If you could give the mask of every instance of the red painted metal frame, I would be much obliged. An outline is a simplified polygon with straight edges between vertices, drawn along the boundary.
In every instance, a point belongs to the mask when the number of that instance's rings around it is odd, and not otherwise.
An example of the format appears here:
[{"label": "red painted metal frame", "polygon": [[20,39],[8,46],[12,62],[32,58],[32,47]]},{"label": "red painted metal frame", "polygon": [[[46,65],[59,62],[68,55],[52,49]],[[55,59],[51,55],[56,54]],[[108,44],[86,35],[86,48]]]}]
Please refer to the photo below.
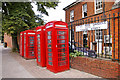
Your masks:
[{"label": "red painted metal frame", "polygon": [[[67,23],[60,21],[50,21],[52,22],[48,22],[45,26],[46,32],[45,30],[46,42],[46,58],[47,62],[46,60],[47,64],[46,62],[47,68],[47,69],[55,73],[70,69],[69,66],[69,51],[68,36],[68,28]],[[59,46],[61,45],[56,41],[58,41],[57,36],[60,35],[56,33],[59,31],[63,31],[66,32],[65,36],[65,40],[66,42],[62,44],[65,44],[66,47],[62,47],[65,49],[65,53],[66,60],[63,61],[64,62],[66,62],[66,65],[61,66],[59,65],[60,63],[58,55],[59,53],[61,55],[59,51],[58,45]],[[46,39],[48,38],[48,34],[50,30],[51,32],[51,36],[50,34],[51,38],[52,39]],[[51,48],[48,47],[49,44],[50,46],[50,42],[48,45],[48,40],[51,40],[51,44]],[[49,49],[53,50],[51,52],[49,51],[48,53],[48,49]],[[50,53],[52,54],[52,57],[47,54]],[[63,56],[59,57],[62,58],[62,57]],[[61,25],[63,26],[58,26]],[[64,52],[60,52],[63,53],[64,53]],[[61,38],[60,40],[62,40]],[[61,64],[62,62],[61,60]],[[67,27],[64,27],[65,26]],[[49,57],[51,58],[48,58]],[[52,60],[49,60],[50,59]]]},{"label": "red painted metal frame", "polygon": [[[24,31],[24,58],[28,59],[32,59],[36,58],[35,49],[36,49],[35,44],[36,40],[35,42],[35,34],[36,32],[32,30],[28,30]],[[34,42],[33,50],[32,47],[30,50],[31,45],[30,47],[30,42]],[[29,39],[30,37],[34,37],[34,40],[33,41],[29,41]],[[32,52],[33,52],[33,55],[29,53]]]},{"label": "red painted metal frame", "polygon": [[[45,38],[45,27],[43,26],[38,26],[36,29],[36,52],[37,64],[43,67],[47,66],[46,65],[46,53],[45,40],[46,36]],[[40,40],[38,40],[38,35],[40,35],[39,39],[40,38]],[[40,42],[40,44],[38,44],[38,41]],[[40,51],[38,51],[39,48]],[[39,46],[41,47],[38,47]],[[39,53],[39,54],[38,55],[38,53]]]},{"label": "red painted metal frame", "polygon": [[[20,46],[19,44],[20,52],[20,56],[22,56],[23,58],[24,54],[24,44],[23,46],[24,42],[24,31],[23,31],[21,32],[20,33]],[[22,38],[22,39],[21,40],[21,38]]]}]

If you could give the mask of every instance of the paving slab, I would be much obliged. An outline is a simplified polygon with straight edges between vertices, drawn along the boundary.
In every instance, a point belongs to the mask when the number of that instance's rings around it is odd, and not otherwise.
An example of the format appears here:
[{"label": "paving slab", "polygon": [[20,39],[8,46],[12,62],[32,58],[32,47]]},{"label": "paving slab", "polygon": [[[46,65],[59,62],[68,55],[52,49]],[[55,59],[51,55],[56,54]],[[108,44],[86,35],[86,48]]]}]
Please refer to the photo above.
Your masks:
[{"label": "paving slab", "polygon": [[2,48],[2,78],[35,78],[27,71],[26,70],[21,64],[20,64],[10,55],[11,49],[9,48],[3,48],[1,45],[0,48]]},{"label": "paving slab", "polygon": [[70,68],[72,69],[63,72],[55,73],[51,72],[44,67],[37,66],[36,59],[27,60],[22,57],[17,53],[15,53],[11,52],[11,49],[9,48],[1,48],[3,49],[2,56],[2,63],[3,61],[2,68],[2,77],[7,78],[102,78],[88,73],[87,73],[74,69]]}]

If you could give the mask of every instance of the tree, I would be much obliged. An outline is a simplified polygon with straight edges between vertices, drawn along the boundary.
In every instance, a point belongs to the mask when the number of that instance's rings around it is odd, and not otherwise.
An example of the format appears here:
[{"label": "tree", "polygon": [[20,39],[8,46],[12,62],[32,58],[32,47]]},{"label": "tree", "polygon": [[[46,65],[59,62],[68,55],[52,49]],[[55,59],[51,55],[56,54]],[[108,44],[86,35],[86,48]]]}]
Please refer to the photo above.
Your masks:
[{"label": "tree", "polygon": [[[20,33],[20,32],[25,30],[30,29],[38,25],[38,24],[36,21],[37,20],[41,21],[41,23],[39,25],[42,25],[43,24],[43,20],[39,17],[35,15],[34,10],[33,12],[31,2],[3,2],[2,5],[2,18],[3,16],[2,21],[2,28],[4,32],[12,36],[12,42],[13,48],[17,48],[19,51],[18,40],[17,42],[17,37]],[[47,12],[45,7],[52,8],[56,9],[54,8],[56,7],[58,3],[50,2],[38,2],[35,4],[39,7],[38,8],[37,10],[41,12],[43,14],[49,15],[48,14],[48,12]]]}]

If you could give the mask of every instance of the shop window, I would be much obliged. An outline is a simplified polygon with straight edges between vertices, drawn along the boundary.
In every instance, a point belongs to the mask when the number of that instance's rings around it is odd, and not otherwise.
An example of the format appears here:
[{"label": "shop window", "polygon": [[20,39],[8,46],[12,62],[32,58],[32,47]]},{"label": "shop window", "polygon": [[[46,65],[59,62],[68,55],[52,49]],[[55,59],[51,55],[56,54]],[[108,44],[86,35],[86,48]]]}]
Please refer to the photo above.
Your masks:
[{"label": "shop window", "polygon": [[83,5],[82,8],[82,18],[87,17],[87,3]]},{"label": "shop window", "polygon": [[73,21],[74,21],[74,11],[73,9],[70,13],[70,22]]},{"label": "shop window", "polygon": [[100,13],[102,12],[102,8],[103,4],[102,0],[95,0],[95,14]]},{"label": "shop window", "polygon": [[97,40],[102,41],[102,36],[103,38],[102,34],[102,30],[96,30],[95,33],[95,37],[96,41],[99,41]]}]

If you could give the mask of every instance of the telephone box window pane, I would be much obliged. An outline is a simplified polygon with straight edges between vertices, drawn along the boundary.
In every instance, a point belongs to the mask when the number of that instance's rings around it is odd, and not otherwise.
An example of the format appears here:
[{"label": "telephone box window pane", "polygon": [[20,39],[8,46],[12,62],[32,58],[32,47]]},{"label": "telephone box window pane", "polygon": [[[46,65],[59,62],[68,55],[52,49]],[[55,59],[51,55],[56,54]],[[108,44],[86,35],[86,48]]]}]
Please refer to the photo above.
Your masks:
[{"label": "telephone box window pane", "polygon": [[48,48],[51,48],[51,45],[48,45]]},{"label": "telephone box window pane", "polygon": [[51,43],[51,40],[48,40],[48,43]]},{"label": "telephone box window pane", "polygon": [[57,34],[63,34],[61,35],[65,34],[65,31],[58,31]]},{"label": "telephone box window pane", "polygon": [[37,57],[40,58],[40,56]]},{"label": "telephone box window pane", "polygon": [[37,43],[40,44],[40,42]]},{"label": "telephone box window pane", "polygon": [[52,62],[48,61],[48,64],[51,65],[52,65]]},{"label": "telephone box window pane", "polygon": [[65,48],[63,49],[58,49],[58,52],[65,52]]},{"label": "telephone box window pane", "polygon": [[36,39],[39,41],[40,39],[41,38]]},{"label": "telephone box window pane", "polygon": [[38,59],[38,62],[40,62],[40,59]]},{"label": "telephone box window pane", "polygon": [[59,66],[63,66],[66,65],[66,62],[59,62],[58,64]]},{"label": "telephone box window pane", "polygon": [[53,50],[49,49],[48,48],[48,52],[51,52]]},{"label": "telephone box window pane", "polygon": [[[32,43],[30,46],[34,46]],[[33,48],[35,47],[30,47]]]},{"label": "telephone box window pane", "polygon": [[46,32],[49,34],[47,35],[51,35],[51,31]]},{"label": "telephone box window pane", "polygon": [[40,49],[37,50],[40,51]]},{"label": "telephone box window pane", "polygon": [[40,54],[40,52],[37,53]]},{"label": "telephone box window pane", "polygon": [[52,56],[52,53],[48,53],[48,56]]},{"label": "telephone box window pane", "polygon": [[34,39],[30,39],[30,41],[34,41]]},{"label": "telephone box window pane", "polygon": [[34,42],[30,42],[30,44],[34,44]]},{"label": "telephone box window pane", "polygon": [[51,39],[51,36],[48,36],[48,39]]},{"label": "telephone box window pane", "polygon": [[65,47],[65,44],[61,45],[58,45],[58,49],[59,48]]},{"label": "telephone box window pane", "polygon": [[58,57],[61,57],[66,56],[66,53],[60,53],[59,52]]},{"label": "telephone box window pane", "polygon": [[60,39],[65,39],[65,36],[57,36],[59,40]]},{"label": "telephone box window pane", "polygon": [[65,56],[67,54],[65,53],[61,53],[61,56]]},{"label": "telephone box window pane", "polygon": [[58,43],[65,43],[65,40],[58,40]]},{"label": "telephone box window pane", "polygon": [[52,58],[50,57],[47,58],[51,61],[52,61]]},{"label": "telephone box window pane", "polygon": [[40,47],[40,45],[37,46]]},{"label": "telephone box window pane", "polygon": [[40,37],[40,34],[38,34],[37,37]]}]

